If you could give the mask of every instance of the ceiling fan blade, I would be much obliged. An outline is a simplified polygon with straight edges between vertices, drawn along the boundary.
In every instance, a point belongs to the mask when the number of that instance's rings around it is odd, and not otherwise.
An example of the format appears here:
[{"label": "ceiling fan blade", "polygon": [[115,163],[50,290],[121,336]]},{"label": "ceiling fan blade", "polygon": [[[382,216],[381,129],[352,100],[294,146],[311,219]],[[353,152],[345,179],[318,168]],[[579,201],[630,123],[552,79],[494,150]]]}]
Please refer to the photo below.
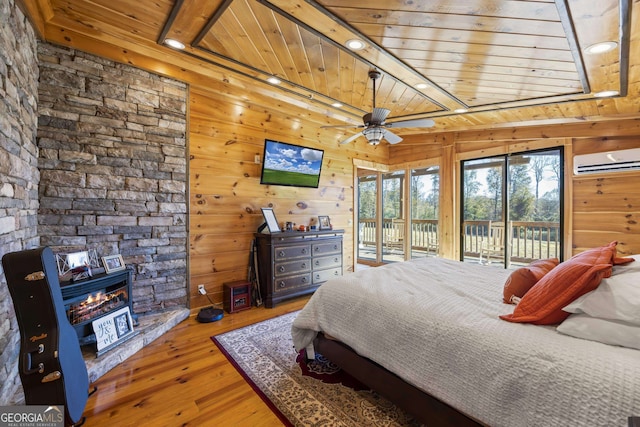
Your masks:
[{"label": "ceiling fan blade", "polygon": [[395,134],[388,130],[384,129],[384,138],[391,144],[396,144],[402,141],[403,139]]},{"label": "ceiling fan blade", "polygon": [[406,120],[389,123],[385,124],[386,127],[392,127],[396,128],[405,127],[433,127],[436,123],[431,119],[413,119],[411,120]]},{"label": "ceiling fan blade", "polygon": [[361,131],[351,136],[340,143],[341,144],[345,144],[349,143],[354,140],[363,135],[363,132]]},{"label": "ceiling fan blade", "polygon": [[390,110],[383,108],[374,108],[371,117],[371,123],[374,124],[382,124],[390,112]]},{"label": "ceiling fan blade", "polygon": [[327,125],[319,127],[322,129],[333,128],[362,128],[365,126],[363,125],[356,125],[350,124],[346,124],[344,125]]}]

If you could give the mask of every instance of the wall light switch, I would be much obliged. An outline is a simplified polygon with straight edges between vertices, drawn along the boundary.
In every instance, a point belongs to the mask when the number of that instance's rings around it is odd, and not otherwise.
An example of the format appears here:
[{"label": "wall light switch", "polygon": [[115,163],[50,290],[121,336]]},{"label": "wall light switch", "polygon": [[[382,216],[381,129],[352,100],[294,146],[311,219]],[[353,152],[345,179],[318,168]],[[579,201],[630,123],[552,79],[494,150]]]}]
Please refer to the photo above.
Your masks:
[{"label": "wall light switch", "polygon": [[254,158],[254,163],[256,164],[260,164],[260,155],[258,154],[256,154]]}]

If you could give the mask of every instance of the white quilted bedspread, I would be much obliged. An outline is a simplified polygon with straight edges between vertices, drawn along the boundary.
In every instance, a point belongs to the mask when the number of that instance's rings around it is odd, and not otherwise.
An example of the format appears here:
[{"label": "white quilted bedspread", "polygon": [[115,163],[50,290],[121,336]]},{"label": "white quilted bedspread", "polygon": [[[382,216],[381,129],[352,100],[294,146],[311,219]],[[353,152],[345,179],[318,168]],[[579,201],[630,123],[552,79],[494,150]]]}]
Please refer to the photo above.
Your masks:
[{"label": "white quilted bedspread", "polygon": [[294,321],[292,331],[294,345],[299,350],[309,346],[318,331],[324,331],[413,384],[486,425],[511,427],[520,426],[626,426],[630,415],[640,416],[640,351],[575,338],[560,334],[553,327],[511,323],[498,319],[499,315],[511,312],[514,306],[502,303],[502,289],[509,272],[501,269],[441,259],[428,258],[363,270],[331,280],[320,287]]}]

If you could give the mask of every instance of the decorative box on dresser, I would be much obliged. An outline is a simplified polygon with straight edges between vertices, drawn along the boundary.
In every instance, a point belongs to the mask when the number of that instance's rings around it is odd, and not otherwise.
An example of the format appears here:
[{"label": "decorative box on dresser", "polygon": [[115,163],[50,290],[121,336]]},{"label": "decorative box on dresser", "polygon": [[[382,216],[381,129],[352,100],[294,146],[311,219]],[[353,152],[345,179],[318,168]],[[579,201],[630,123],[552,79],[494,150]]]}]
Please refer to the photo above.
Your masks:
[{"label": "decorative box on dresser", "polygon": [[333,277],[341,276],[343,272],[342,242],[344,230],[314,230],[309,232],[295,231],[268,233],[255,233],[256,242],[258,275],[261,295],[267,308],[271,308],[280,301],[314,292],[322,283]]}]

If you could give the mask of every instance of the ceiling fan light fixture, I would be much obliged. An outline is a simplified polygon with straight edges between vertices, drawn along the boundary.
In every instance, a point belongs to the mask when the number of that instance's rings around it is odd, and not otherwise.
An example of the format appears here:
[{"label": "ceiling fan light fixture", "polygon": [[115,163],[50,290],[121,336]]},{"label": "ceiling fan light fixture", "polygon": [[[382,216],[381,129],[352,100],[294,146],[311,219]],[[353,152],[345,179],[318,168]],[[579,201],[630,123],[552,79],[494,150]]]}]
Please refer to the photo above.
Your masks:
[{"label": "ceiling fan light fixture", "polygon": [[273,76],[271,76],[267,78],[267,82],[272,83],[270,84],[279,85],[281,82],[281,80]]},{"label": "ceiling fan light fixture", "polygon": [[418,89],[424,89],[428,87],[429,86],[425,83],[417,83],[414,87]]},{"label": "ceiling fan light fixture", "polygon": [[585,53],[590,54],[599,54],[611,51],[617,47],[617,43],[613,41],[606,41],[604,42],[596,43],[589,46],[585,48]]},{"label": "ceiling fan light fixture", "polygon": [[362,133],[365,137],[370,145],[374,146],[379,144],[381,140],[384,136],[384,129],[377,127],[371,127],[362,131]]},{"label": "ceiling fan light fixture", "polygon": [[459,108],[454,110],[454,113],[458,113],[459,114],[468,112],[468,109],[464,108]]},{"label": "ceiling fan light fixture", "polygon": [[331,104],[331,105],[336,108],[340,108],[344,105],[338,102],[335,102]]},{"label": "ceiling fan light fixture", "polygon": [[181,42],[177,40],[169,38],[167,39],[165,39],[164,44],[165,44],[173,48],[183,50],[181,49],[185,49],[185,45]]},{"label": "ceiling fan light fixture", "polygon": [[347,48],[353,51],[361,50],[365,48],[367,46],[366,45],[362,40],[358,39],[349,39],[345,44]]}]

